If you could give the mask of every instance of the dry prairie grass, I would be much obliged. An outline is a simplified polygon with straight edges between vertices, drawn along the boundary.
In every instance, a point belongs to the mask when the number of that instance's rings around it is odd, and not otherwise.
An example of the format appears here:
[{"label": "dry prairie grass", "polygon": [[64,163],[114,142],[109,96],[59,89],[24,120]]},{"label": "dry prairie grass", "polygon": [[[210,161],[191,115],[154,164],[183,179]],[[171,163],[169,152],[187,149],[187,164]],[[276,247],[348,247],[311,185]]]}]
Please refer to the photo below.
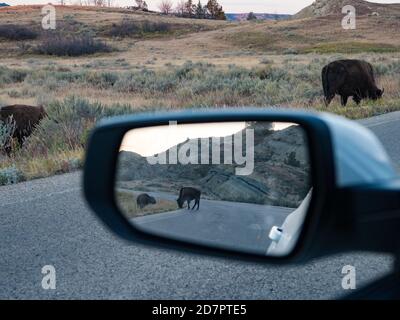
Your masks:
[{"label": "dry prairie grass", "polygon": [[[96,118],[84,123],[85,129],[77,119],[67,121],[65,126],[79,129],[84,136],[98,118],[116,113],[121,114],[146,110],[174,109],[200,107],[255,106],[277,106],[328,111],[357,119],[400,109],[399,49],[400,39],[397,34],[400,29],[400,18],[391,16],[359,17],[356,31],[344,31],[340,25],[341,17],[330,16],[321,18],[281,21],[251,22],[235,23],[219,21],[193,20],[128,11],[123,9],[103,9],[75,7],[56,7],[61,24],[73,21],[75,27],[95,32],[97,37],[111,45],[117,51],[78,57],[57,57],[41,56],[24,52],[20,41],[0,40],[0,105],[19,103],[30,104],[45,104],[55,113],[58,107],[65,111],[78,105],[84,112],[94,110]],[[385,88],[385,98],[377,102],[363,101],[359,107],[352,102],[346,107],[341,107],[337,98],[328,109],[323,104],[320,74],[322,65],[339,58],[356,58],[370,61],[376,67],[379,86]],[[70,163],[79,164],[83,154],[83,146],[77,144],[72,147],[65,140],[59,140],[56,148],[31,155],[32,142],[18,152],[13,159],[1,158],[0,171],[14,166],[28,179],[63,172],[69,168]],[[142,37],[112,38],[104,36],[104,29],[127,18],[137,21],[152,21],[180,25],[181,31]],[[22,25],[36,26],[41,22],[40,6],[0,8],[0,23],[18,23]],[[46,127],[54,136],[66,134],[59,128]],[[22,42],[27,45],[35,45],[39,39]],[[81,97],[79,101],[70,97]],[[67,112],[66,119],[71,119]]]},{"label": "dry prairie grass", "polygon": [[116,195],[116,199],[117,203],[125,217],[129,218],[133,218],[150,215],[166,212],[169,212],[179,210],[179,208],[176,201],[172,201],[163,199],[156,199],[157,203],[153,205],[149,205],[142,209],[138,207],[136,202],[136,198],[139,194],[134,193],[125,191],[117,191]]}]

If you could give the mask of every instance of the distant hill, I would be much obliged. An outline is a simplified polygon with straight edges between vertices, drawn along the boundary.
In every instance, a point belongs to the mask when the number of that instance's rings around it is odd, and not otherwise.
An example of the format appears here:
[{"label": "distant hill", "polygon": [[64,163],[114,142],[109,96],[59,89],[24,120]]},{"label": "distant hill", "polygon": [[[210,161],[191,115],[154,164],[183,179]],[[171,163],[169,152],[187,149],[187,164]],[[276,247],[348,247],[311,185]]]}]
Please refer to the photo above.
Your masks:
[{"label": "distant hill", "polygon": [[[162,164],[150,165],[146,158],[130,151],[122,151],[119,156],[117,180],[121,188],[124,184],[140,186],[141,190],[171,192],[171,190],[179,190],[182,186],[189,185],[200,188],[203,194],[211,199],[228,201],[274,205],[279,205],[296,208],[301,202],[309,191],[308,180],[309,169],[304,132],[296,125],[280,131],[271,132],[269,123],[254,123],[245,129],[254,129],[254,172],[247,176],[239,176],[235,174],[236,165],[186,165]],[[224,150],[224,140],[214,141],[209,138],[202,138],[210,146],[209,155],[209,163],[212,163],[211,150]],[[175,146],[176,150],[180,150],[183,144],[194,144],[199,145],[199,140],[187,140],[183,143]],[[157,156],[169,158],[172,148]],[[221,153],[221,164],[225,156]]]},{"label": "distant hill", "polygon": [[[285,14],[280,14],[260,13],[255,13],[255,16],[260,20],[282,20],[287,19],[291,17],[291,15]],[[243,21],[247,20],[248,13],[228,13],[227,15],[226,13],[227,20],[232,21]]]},{"label": "distant hill", "polygon": [[347,5],[351,5],[355,7],[357,11],[357,15],[370,15],[374,14],[383,15],[396,15],[396,16],[400,14],[400,4],[388,4],[374,3],[362,0],[316,0],[309,6],[303,9],[294,16],[294,18],[299,19],[317,17],[332,15],[342,15],[342,8]]},{"label": "distant hill", "polygon": [[8,4],[4,3],[0,3],[0,7],[4,7],[9,6]]}]

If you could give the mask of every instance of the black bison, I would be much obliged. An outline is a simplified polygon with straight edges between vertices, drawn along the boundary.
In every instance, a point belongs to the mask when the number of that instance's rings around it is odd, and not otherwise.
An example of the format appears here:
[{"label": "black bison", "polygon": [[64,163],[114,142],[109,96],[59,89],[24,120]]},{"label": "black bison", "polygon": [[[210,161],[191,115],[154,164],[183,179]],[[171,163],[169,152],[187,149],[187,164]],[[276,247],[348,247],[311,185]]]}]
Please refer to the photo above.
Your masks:
[{"label": "black bison", "polygon": [[[190,209],[194,210],[197,204],[197,210],[199,210],[200,203],[201,191],[198,190],[194,188],[188,187],[182,187],[180,191],[179,197],[177,201],[179,208],[183,208],[184,203],[187,202],[188,209]],[[190,208],[190,203],[195,199],[195,203],[192,208]]]},{"label": "black bison", "polygon": [[142,209],[148,205],[151,204],[156,204],[156,200],[155,198],[150,196],[147,194],[141,194],[137,197],[136,201],[139,208]]},{"label": "black bison", "polygon": [[44,118],[48,116],[43,106],[39,106],[17,105],[11,105],[9,106],[5,106],[0,109],[0,120],[4,122],[14,121],[15,127],[13,138],[17,139],[20,145],[22,145],[25,139],[31,135],[34,129],[40,122]]},{"label": "black bison", "polygon": [[382,97],[384,90],[379,89],[376,84],[372,65],[367,62],[359,60],[337,60],[325,66],[322,71],[322,80],[325,99],[325,104],[328,106],[337,93],[341,98],[341,102],[342,106],[346,106],[349,97],[353,97],[353,99],[358,105],[362,99],[368,99],[376,100]]}]

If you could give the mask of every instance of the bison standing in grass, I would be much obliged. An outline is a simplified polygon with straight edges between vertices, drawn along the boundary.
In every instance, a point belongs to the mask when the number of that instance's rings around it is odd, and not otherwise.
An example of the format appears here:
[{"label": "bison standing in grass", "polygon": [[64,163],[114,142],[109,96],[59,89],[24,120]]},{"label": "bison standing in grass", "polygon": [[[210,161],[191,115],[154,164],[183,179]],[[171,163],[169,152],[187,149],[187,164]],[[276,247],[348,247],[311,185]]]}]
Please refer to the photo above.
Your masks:
[{"label": "bison standing in grass", "polygon": [[[30,136],[35,128],[40,122],[44,118],[48,115],[47,114],[43,106],[39,106],[17,105],[11,105],[0,108],[0,120],[4,123],[13,124],[12,138],[16,138],[19,144],[22,145],[25,139]],[[11,151],[9,146],[6,146],[6,151],[9,155]]]},{"label": "bison standing in grass", "polygon": [[376,84],[372,65],[367,62],[359,60],[339,60],[331,63],[324,67],[322,71],[322,80],[325,99],[325,104],[328,106],[337,93],[341,98],[341,102],[342,106],[346,106],[349,97],[353,97],[353,99],[358,105],[362,99],[369,99],[376,100],[382,97],[384,90],[379,89]]}]

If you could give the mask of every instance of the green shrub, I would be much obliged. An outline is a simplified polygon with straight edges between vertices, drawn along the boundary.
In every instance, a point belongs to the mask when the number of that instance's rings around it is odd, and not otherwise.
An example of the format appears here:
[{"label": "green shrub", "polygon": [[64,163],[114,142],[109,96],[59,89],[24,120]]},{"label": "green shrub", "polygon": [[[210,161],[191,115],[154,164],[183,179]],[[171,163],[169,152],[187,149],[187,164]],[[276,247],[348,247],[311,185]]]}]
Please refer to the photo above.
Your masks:
[{"label": "green shrub", "polygon": [[99,103],[90,103],[86,100],[75,97],[71,97],[61,101],[56,101],[49,104],[46,109],[49,117],[41,121],[40,125],[36,128],[33,134],[27,140],[22,151],[30,155],[44,155],[65,150],[74,150],[84,147],[90,132],[96,122],[102,118],[117,115],[127,114],[132,112],[130,106],[116,104],[110,107],[106,107]]},{"label": "green shrub", "polygon": [[[327,63],[341,56],[334,56],[314,58],[312,63],[295,63],[290,59],[283,65],[259,65],[251,69],[230,65],[226,70],[209,63],[196,63],[189,61],[179,66],[171,66],[165,69],[155,70],[144,67],[127,71],[91,71],[85,69],[74,71],[60,69],[56,65],[27,72],[4,68],[0,70],[0,76],[8,82],[22,80],[29,90],[24,93],[30,95],[36,91],[51,93],[51,97],[43,95],[43,99],[36,93],[36,100],[46,104],[54,98],[58,91],[64,92],[66,88],[93,88],[137,96],[147,100],[146,106],[152,101],[159,106],[170,107],[172,102],[175,108],[197,106],[253,105],[257,106],[276,105],[283,105],[308,106],[322,103],[321,68]],[[374,63],[378,80],[382,76],[392,76],[398,82],[395,77],[400,71],[400,63],[391,60],[379,63]],[[390,90],[390,98],[396,98],[400,95],[392,91],[396,84],[391,83]],[[17,92],[10,92],[15,96],[23,95],[23,88]],[[75,113],[74,106],[67,107]],[[90,110],[94,109],[96,104],[91,104]],[[389,98],[386,93],[385,102]],[[82,107],[76,114],[80,114]],[[104,115],[102,110],[99,115]]]},{"label": "green shrub", "polygon": [[12,166],[0,169],[0,185],[4,185],[15,184],[25,180],[24,177],[23,173],[13,165]]},{"label": "green shrub", "polygon": [[153,33],[165,33],[171,31],[171,25],[166,23],[160,22],[151,22],[146,20],[144,21],[136,21],[128,19],[124,19],[121,23],[117,24],[114,23],[111,27],[109,32],[107,32],[107,36],[116,37],[124,38],[122,37],[142,36],[146,34]]},{"label": "green shrub", "polygon": [[4,39],[16,41],[23,40],[30,40],[35,39],[37,38],[39,34],[35,31],[30,28],[23,26],[11,24],[3,24],[5,25],[0,25],[0,39],[2,38]]},{"label": "green shrub", "polygon": [[[118,81],[119,77],[118,74],[117,74],[110,72],[100,72],[102,73],[94,72],[87,72],[79,75],[79,79],[81,76],[82,78],[78,80],[82,80],[85,84],[91,85],[90,86],[102,89],[108,89],[114,86],[114,84]],[[73,82],[75,81],[70,81]]]},{"label": "green shrub", "polygon": [[3,153],[7,153],[11,151],[13,146],[12,140],[15,129],[15,120],[11,119],[5,122],[4,122],[0,120],[0,152]]},{"label": "green shrub", "polygon": [[274,61],[268,58],[263,58],[260,60],[260,64],[264,64],[268,65],[269,64],[273,64],[274,62]]},{"label": "green shrub", "polygon": [[299,54],[299,51],[296,49],[292,48],[288,48],[284,50],[283,53],[285,55],[295,55]]},{"label": "green shrub", "polygon": [[111,52],[112,48],[102,41],[96,40],[92,36],[88,35],[68,36],[58,34],[50,34],[37,46],[35,51],[39,54],[61,56],[77,56],[88,55],[101,52]]},{"label": "green shrub", "polygon": [[15,83],[19,83],[24,81],[28,74],[28,72],[24,70],[14,69],[10,69],[6,67],[0,66],[0,87],[2,83],[8,84]]},{"label": "green shrub", "polygon": [[328,54],[336,54],[340,53],[347,54],[355,54],[388,53],[399,52],[400,48],[394,45],[382,43],[381,44],[377,43],[359,42],[352,41],[348,42],[345,41],[341,42],[326,42],[315,45],[302,49],[302,53]]},{"label": "green shrub", "polygon": [[374,64],[374,69],[376,74],[380,76],[385,75],[387,76],[392,75],[396,75],[400,74],[400,62],[398,61],[393,61],[392,63],[386,64],[378,63]]}]

